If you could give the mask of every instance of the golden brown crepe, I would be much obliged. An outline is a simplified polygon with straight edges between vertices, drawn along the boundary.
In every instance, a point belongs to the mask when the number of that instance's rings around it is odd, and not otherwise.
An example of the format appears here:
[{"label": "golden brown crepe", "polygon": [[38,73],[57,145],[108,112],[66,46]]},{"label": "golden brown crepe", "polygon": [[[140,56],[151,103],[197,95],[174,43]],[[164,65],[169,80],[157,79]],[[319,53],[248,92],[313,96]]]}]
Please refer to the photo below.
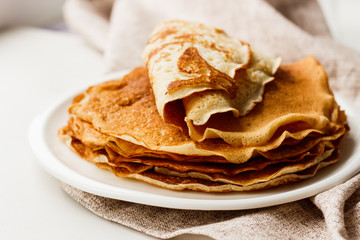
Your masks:
[{"label": "golden brown crepe", "polygon": [[[105,148],[102,146],[106,146],[122,156],[131,158],[136,157],[155,157],[178,161],[185,162],[203,162],[226,163],[230,163],[222,157],[210,156],[183,155],[167,152],[148,149],[144,147],[126,141],[97,131],[91,124],[80,119],[74,116],[70,116],[68,123],[68,126],[61,131],[69,132],[71,130],[72,133],[61,133],[62,136],[69,135],[78,139],[85,144],[93,148]],[[286,139],[278,148],[265,152],[259,152],[259,154],[270,160],[276,160],[298,156],[300,154],[310,150],[320,143],[324,144],[324,142],[331,143],[328,139],[333,140],[337,140],[342,136],[338,134],[330,137],[319,135],[308,136],[307,138],[300,140]]]},{"label": "golden brown crepe", "polygon": [[[220,192],[243,191],[251,191],[264,189],[281,185],[287,184],[298,181],[310,178],[314,176],[318,170],[331,164],[335,163],[338,159],[331,157],[303,171],[284,175],[267,181],[245,186],[237,185],[229,183],[214,182],[212,181],[201,179],[188,177],[188,178],[179,177],[168,175],[161,174],[154,171],[150,170],[136,174],[129,175],[128,178],[132,178],[152,184],[161,187],[173,190],[190,190],[208,192]],[[98,166],[113,171],[115,175],[118,175],[118,168],[110,166],[106,164],[102,164]]]},{"label": "golden brown crepe", "polygon": [[[236,116],[244,115],[252,109],[257,102],[261,101],[265,84],[273,80],[272,76],[276,71],[280,63],[280,59],[273,59],[266,57],[250,48],[249,44],[230,37],[222,30],[197,23],[177,20],[161,22],[153,31],[144,52],[143,58],[148,70],[151,84],[155,95],[157,108],[162,118],[180,127],[187,133],[187,128],[184,124],[184,116],[188,126],[192,125],[203,126],[213,115],[229,112]],[[184,113],[179,109],[185,109]],[[191,131],[189,137],[193,137]]]},{"label": "golden brown crepe", "polygon": [[[282,163],[288,164],[299,163],[305,159],[310,160],[325,153],[325,151],[333,150],[337,147],[337,143],[328,141],[320,141],[310,149],[302,149],[296,145],[292,148],[298,149],[297,154],[291,157],[289,155],[288,151],[284,151],[283,157],[278,156],[274,159],[270,159],[260,156],[252,159],[242,164],[236,164],[225,162],[212,162],[213,159],[208,159],[211,160],[206,162],[207,158],[201,158],[197,157],[181,159],[180,161],[176,160],[171,160],[165,156],[155,155],[157,154],[134,157],[127,157],[122,155],[122,151],[119,152],[107,143],[100,145],[94,144],[86,140],[89,133],[83,134],[78,131],[73,129],[74,125],[70,121],[70,125],[66,126],[60,130],[59,134],[63,139],[67,138],[67,144],[70,147],[82,157],[87,160],[93,162],[102,162],[117,166],[123,163],[139,163],[159,167],[164,167],[179,172],[184,172],[193,171],[207,173],[220,173],[233,176],[242,172],[252,170],[261,170],[270,165]],[[179,159],[185,156],[178,156]],[[98,135],[102,133],[95,133]]]},{"label": "golden brown crepe", "polygon": [[152,151],[175,154],[197,156],[217,156],[234,163],[241,163],[263,152],[267,152],[281,146],[283,142],[289,139],[301,140],[308,136],[317,135],[319,139],[332,141],[344,135],[347,131],[345,125],[346,117],[335,102],[334,98],[327,85],[323,69],[314,58],[310,57],[288,66],[282,66],[276,75],[276,79],[268,85],[262,102],[257,104],[253,110],[243,117],[232,120],[224,127],[232,126],[232,136],[237,133],[236,144],[229,144],[219,139],[209,139],[202,142],[195,142],[184,133],[176,127],[163,121],[157,111],[154,97],[145,68],[137,68],[122,79],[108,82],[91,87],[84,93],[75,98],[73,104],[69,110],[70,114],[90,123],[96,130],[114,137],[113,142],[118,143],[117,139],[123,140]]},{"label": "golden brown crepe", "polygon": [[[157,185],[161,182],[164,187],[172,189],[180,188],[175,182],[170,185],[165,184],[172,182],[176,178],[178,183],[180,178],[184,189],[193,189],[193,184],[183,184],[185,183],[196,182],[198,190],[204,191],[219,192],[230,191],[229,186],[232,191],[246,191],[256,189],[260,189],[295,181],[302,178],[306,178],[313,175],[319,166],[325,165],[336,162],[338,158],[338,152],[332,147],[327,150],[324,149],[325,143],[322,147],[323,151],[306,154],[301,159],[284,159],[280,162],[268,163],[264,165],[265,161],[262,162],[257,159],[252,160],[252,164],[227,164],[181,163],[159,159],[145,158],[126,158],[119,156],[115,153],[110,153],[103,149],[98,149],[87,146],[76,138],[70,136],[72,131],[65,126],[61,132],[72,139],[68,142],[69,146],[84,159],[93,162],[99,167],[109,169],[117,176],[134,178],[148,182]],[[310,173],[303,175],[298,173],[310,168]]]}]

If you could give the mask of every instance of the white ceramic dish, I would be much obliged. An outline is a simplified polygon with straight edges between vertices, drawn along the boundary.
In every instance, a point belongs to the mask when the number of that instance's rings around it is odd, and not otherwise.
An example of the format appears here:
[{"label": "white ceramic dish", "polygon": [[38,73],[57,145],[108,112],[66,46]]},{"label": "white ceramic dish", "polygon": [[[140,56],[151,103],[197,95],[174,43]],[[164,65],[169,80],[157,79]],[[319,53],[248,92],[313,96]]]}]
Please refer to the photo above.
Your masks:
[{"label": "white ceramic dish", "polygon": [[[320,170],[315,177],[301,182],[260,191],[250,192],[222,193],[207,193],[187,191],[174,191],[160,188],[135,180],[115,177],[110,171],[99,169],[94,165],[83,160],[65,146],[57,137],[57,130],[65,124],[68,118],[67,110],[75,94],[66,97],[43,114],[34,119],[30,128],[29,137],[31,146],[41,166],[56,178],[72,186],[87,192],[101,196],[137,203],[155,206],[180,209],[209,210],[228,210],[260,208],[295,201],[309,197],[333,187],[345,181],[357,173],[360,169],[360,128],[356,124],[360,118],[360,114],[344,99],[337,96],[337,101],[346,111],[351,129],[350,133],[341,144],[341,157],[338,163]],[[121,72],[112,75],[103,80],[109,80],[123,75],[125,73]]]}]

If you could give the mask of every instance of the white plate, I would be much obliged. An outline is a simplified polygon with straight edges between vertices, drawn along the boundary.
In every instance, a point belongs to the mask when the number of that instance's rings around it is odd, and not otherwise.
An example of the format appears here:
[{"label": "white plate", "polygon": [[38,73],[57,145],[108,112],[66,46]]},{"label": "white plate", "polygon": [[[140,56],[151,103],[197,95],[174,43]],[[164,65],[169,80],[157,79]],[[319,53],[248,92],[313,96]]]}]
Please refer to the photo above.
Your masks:
[{"label": "white plate", "polygon": [[[97,168],[94,164],[85,161],[70,150],[57,138],[57,130],[66,124],[68,117],[67,110],[75,94],[65,98],[40,116],[33,120],[29,133],[30,143],[35,154],[42,167],[58,179],[72,186],[87,192],[101,196],[132,202],[155,206],[180,209],[213,210],[224,210],[249,209],[276,205],[306,198],[331,188],[345,181],[357,173],[360,169],[360,129],[356,124],[360,116],[350,104],[337,95],[337,101],[346,111],[351,129],[350,133],[341,144],[341,157],[338,163],[320,170],[313,178],[296,183],[265,190],[250,192],[220,193],[207,193],[187,191],[174,191],[160,188],[136,180],[116,177],[109,171]],[[107,80],[122,76],[124,72],[102,79]]]}]

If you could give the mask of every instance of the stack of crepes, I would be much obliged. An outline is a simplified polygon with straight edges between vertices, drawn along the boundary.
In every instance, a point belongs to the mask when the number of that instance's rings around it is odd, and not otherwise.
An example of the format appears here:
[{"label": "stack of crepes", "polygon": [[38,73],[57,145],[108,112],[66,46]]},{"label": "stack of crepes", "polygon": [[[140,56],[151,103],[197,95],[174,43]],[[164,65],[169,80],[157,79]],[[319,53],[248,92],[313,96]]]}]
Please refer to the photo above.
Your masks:
[{"label": "stack of crepes", "polygon": [[143,56],[147,67],[138,67],[122,78],[98,84],[77,96],[69,109],[70,117],[67,125],[58,131],[59,136],[66,144],[83,158],[94,163],[99,167],[111,170],[116,176],[132,178],[162,187],[175,190],[186,189],[209,192],[247,191],[271,187],[312,177],[321,168],[334,163],[339,159],[339,143],[349,130],[344,112],[340,110],[329,87],[325,71],[315,58],[308,57],[290,65],[280,65],[280,60],[267,57],[253,50],[250,45],[228,36],[222,30],[196,23],[176,20],[164,22],[157,26],[150,37]]}]

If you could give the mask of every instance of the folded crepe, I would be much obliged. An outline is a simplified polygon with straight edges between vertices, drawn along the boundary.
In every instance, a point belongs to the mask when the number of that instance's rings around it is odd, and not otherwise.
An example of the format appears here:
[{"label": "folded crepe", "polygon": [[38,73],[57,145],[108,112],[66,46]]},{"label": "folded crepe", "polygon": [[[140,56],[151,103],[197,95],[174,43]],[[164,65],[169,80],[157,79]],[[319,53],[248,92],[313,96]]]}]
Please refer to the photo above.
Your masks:
[{"label": "folded crepe", "polygon": [[[190,177],[181,177],[159,173],[151,169],[143,172],[126,175],[126,177],[135,179],[157,186],[173,190],[190,190],[208,192],[221,192],[244,191],[251,191],[264,189],[299,181],[313,177],[317,172],[320,169],[336,162],[338,159],[335,155],[324,160],[317,164],[302,171],[282,175],[269,180],[247,185],[240,185],[234,184],[229,181],[229,183],[219,182],[198,178]],[[98,164],[98,166],[112,171],[116,176],[123,177],[123,173],[125,169],[116,167],[104,163],[102,164]]]},{"label": "folded crepe", "polygon": [[[72,145],[67,141],[71,142],[71,138],[74,138],[78,140],[83,144],[95,150],[105,149],[110,156],[115,155],[111,153],[114,152],[126,158],[132,159],[154,157],[159,159],[163,159],[167,162],[178,162],[178,166],[184,166],[188,163],[228,163],[232,163],[216,155],[214,156],[184,155],[168,152],[148,149],[144,147],[114,137],[98,131],[94,128],[92,124],[84,121],[75,116],[70,116],[67,127],[62,128],[59,134],[68,145]],[[295,158],[298,160],[307,155],[315,153],[319,154],[323,152],[325,146],[337,146],[339,141],[344,133],[335,133],[337,134],[330,137],[326,136],[308,136],[300,141],[291,139],[286,139],[278,148],[261,153],[255,157],[257,163],[261,162],[265,166],[272,163],[284,161],[284,159]],[[241,166],[252,166],[251,160],[246,162]],[[236,165],[231,166],[232,171],[236,171]],[[262,156],[265,160],[258,159]]]},{"label": "folded crepe", "polygon": [[[288,151],[282,151],[277,153],[275,158],[267,158],[272,154],[266,154],[266,156],[259,156],[241,164],[237,164],[219,161],[215,162],[212,158],[194,156],[190,157],[186,156],[179,156],[173,160],[164,155],[152,154],[140,154],[137,156],[124,156],[124,149],[119,149],[113,146],[110,141],[98,141],[95,143],[90,139],[99,137],[104,139],[112,137],[94,130],[90,124],[78,119],[71,117],[66,127],[62,128],[59,134],[67,144],[70,147],[87,160],[93,162],[103,162],[116,164],[132,162],[133,163],[140,163],[160,167],[165,167],[169,169],[181,172],[186,172],[191,170],[210,173],[221,173],[232,176],[244,171],[255,170],[261,170],[270,165],[282,163],[288,163],[299,162],[306,158],[311,158],[322,154],[326,151],[336,149],[339,141],[319,141],[309,149],[307,148],[301,148],[301,143],[294,145],[286,146],[298,150],[292,151],[290,155]],[[308,140],[312,142],[313,138]]]},{"label": "folded crepe", "polygon": [[[265,154],[282,157],[280,151],[292,149],[285,146],[299,144],[298,148],[304,150],[309,148],[321,141],[333,141],[341,138],[347,131],[345,114],[340,110],[328,86],[324,70],[318,62],[311,56],[296,63],[286,66],[281,66],[275,77],[276,79],[268,84],[262,102],[258,103],[247,115],[228,122],[227,126],[218,126],[231,133],[231,136],[237,135],[236,145],[229,139],[230,144],[220,139],[208,139],[201,142],[194,142],[188,135],[172,124],[163,121],[157,110],[155,100],[146,69],[142,67],[137,68],[121,79],[100,84],[92,87],[75,98],[73,103],[69,110],[70,114],[84,121],[91,123],[94,129],[111,137],[105,140],[125,156],[163,156],[171,160],[186,159],[191,159],[197,156],[199,161],[243,163],[254,157]],[[312,140],[301,142],[305,137]],[[210,122],[216,126],[217,122]]]},{"label": "folded crepe", "polygon": [[[335,145],[329,142],[322,142],[312,149],[296,157],[274,161],[268,161],[262,157],[251,160],[243,164],[221,163],[205,163],[179,162],[153,157],[148,157],[144,158],[138,157],[130,158],[124,157],[113,151],[107,145],[97,145],[89,144],[86,140],[82,139],[88,137],[89,133],[84,134],[80,131],[72,130],[75,125],[63,128],[58,134],[64,138],[67,138],[67,145],[71,148],[83,158],[94,163],[99,167],[111,170],[116,176],[133,178],[168,188],[178,190],[189,189],[210,192],[245,191],[256,190],[279,185],[313,176],[319,168],[333,163],[338,160],[338,151]],[[94,135],[102,133],[92,131]],[[103,144],[106,142],[97,142]]]},{"label": "folded crepe", "polygon": [[207,138],[222,137],[222,135],[204,134],[208,121],[214,116],[220,116],[225,113],[231,113],[235,118],[246,114],[254,107],[256,103],[261,101],[265,84],[273,80],[273,75],[276,71],[280,63],[280,59],[271,59],[252,49],[249,44],[230,37],[222,30],[196,23],[176,20],[160,23],[154,30],[150,37],[143,55],[143,59],[147,67],[152,88],[154,92],[158,112],[163,119],[179,127],[193,139],[197,141],[201,141]]}]

